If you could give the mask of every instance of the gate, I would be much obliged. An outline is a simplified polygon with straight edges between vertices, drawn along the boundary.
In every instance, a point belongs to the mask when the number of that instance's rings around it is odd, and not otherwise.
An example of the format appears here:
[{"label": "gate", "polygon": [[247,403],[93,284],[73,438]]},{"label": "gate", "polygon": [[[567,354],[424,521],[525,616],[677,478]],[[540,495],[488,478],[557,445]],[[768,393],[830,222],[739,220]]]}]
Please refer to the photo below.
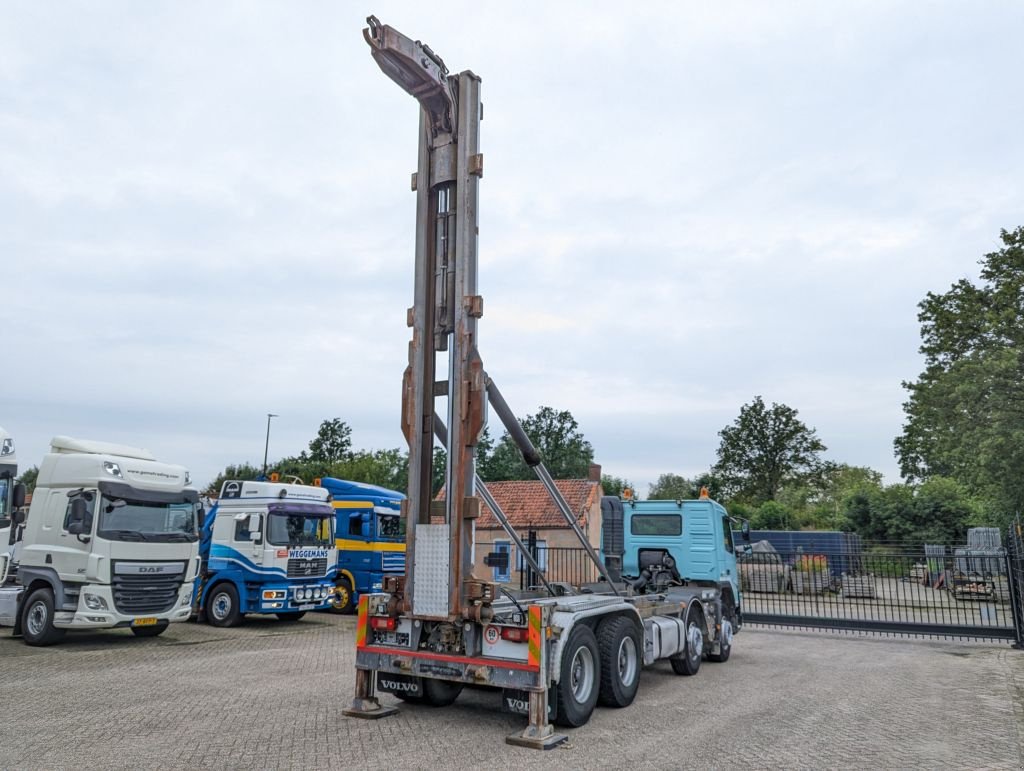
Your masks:
[{"label": "gate", "polygon": [[[803,546],[792,548],[793,539],[781,539],[777,548],[766,541],[752,544],[752,553],[738,558],[744,624],[844,632],[1006,641],[1024,649],[1024,521],[1018,516],[1008,529],[1004,548],[998,529],[973,528],[965,545],[868,543],[855,536],[839,539],[824,538],[816,543],[810,532],[801,532]],[[534,533],[525,540],[549,579],[578,586],[598,580],[596,571],[582,548],[555,548],[537,543]],[[509,583],[526,590],[537,582],[520,557],[514,557]]]},{"label": "gate", "polygon": [[753,552],[739,563],[745,623],[847,632],[1019,641],[1020,605],[1017,592],[1022,565],[1012,555],[1018,553],[998,546],[963,546],[860,543],[859,538],[853,548],[779,550],[755,543]]}]

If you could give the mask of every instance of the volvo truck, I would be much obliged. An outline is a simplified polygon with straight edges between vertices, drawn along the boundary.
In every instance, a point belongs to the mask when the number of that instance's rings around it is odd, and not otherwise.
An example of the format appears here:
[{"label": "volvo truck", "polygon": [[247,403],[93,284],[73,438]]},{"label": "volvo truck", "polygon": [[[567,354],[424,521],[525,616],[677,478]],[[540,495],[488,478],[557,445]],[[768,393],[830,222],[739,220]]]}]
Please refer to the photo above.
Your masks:
[{"label": "volvo truck", "polygon": [[328,477],[320,480],[319,484],[330,492],[336,515],[336,540],[338,559],[337,581],[334,599],[334,609],[343,613],[353,612],[362,594],[382,591],[384,578],[389,575],[402,575],[405,570],[405,522],[401,515],[401,507],[405,494],[374,485]]},{"label": "volvo truck", "polygon": [[[729,646],[722,582],[676,578],[668,561],[638,563],[636,579],[628,581],[610,571],[581,529],[576,516],[558,490],[537,451],[482,363],[478,323],[485,307],[477,288],[478,191],[485,163],[480,147],[481,78],[467,70],[454,75],[431,48],[370,17],[363,35],[380,70],[420,103],[418,165],[411,182],[416,195],[414,298],[406,319],[413,332],[403,377],[401,423],[409,449],[405,575],[385,577],[383,591],[360,597],[357,622],[355,697],[344,715],[375,720],[398,711],[377,699],[377,690],[390,691],[404,701],[439,706],[452,703],[467,684],[500,690],[503,704],[527,714],[526,729],[506,739],[512,744],[544,750],[567,740],[552,725],[581,726],[589,720],[597,704],[624,708],[635,699],[643,666],[667,660],[676,674],[694,675],[705,657],[725,660]],[[591,586],[573,586],[549,580],[475,471],[477,446],[493,409],[602,578]],[[508,552],[477,554],[474,525],[486,504],[538,579],[537,591],[520,593],[487,579],[490,568],[507,567]],[[435,441],[444,447],[445,500],[433,501]]]},{"label": "volvo truck", "polygon": [[185,467],[160,462],[146,449],[59,436],[52,440],[49,453],[43,457],[28,513],[15,510],[8,542],[13,546],[11,563],[0,591],[0,626],[8,626],[29,645],[40,646],[58,643],[68,630],[130,628],[137,637],[157,637],[173,622],[187,620],[199,565],[197,520],[199,512],[198,494]]},{"label": "volvo truck", "polygon": [[199,619],[221,627],[235,626],[248,614],[273,614],[282,621],[298,621],[307,611],[329,609],[333,598],[337,568],[337,552],[334,536],[334,510],[330,504],[330,491],[317,486],[266,481],[227,480],[223,484],[217,502],[205,516],[200,544],[201,570],[200,588],[196,593],[194,610]]}]

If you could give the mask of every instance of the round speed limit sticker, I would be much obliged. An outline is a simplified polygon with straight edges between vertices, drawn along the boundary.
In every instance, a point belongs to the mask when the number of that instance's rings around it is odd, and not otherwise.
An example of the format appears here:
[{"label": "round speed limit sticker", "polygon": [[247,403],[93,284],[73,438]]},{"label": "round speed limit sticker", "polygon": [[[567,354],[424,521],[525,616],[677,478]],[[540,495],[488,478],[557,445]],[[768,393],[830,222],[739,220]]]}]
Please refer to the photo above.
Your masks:
[{"label": "round speed limit sticker", "polygon": [[499,636],[499,632],[496,626],[490,625],[484,629],[484,638],[487,643],[492,645],[498,642]]}]

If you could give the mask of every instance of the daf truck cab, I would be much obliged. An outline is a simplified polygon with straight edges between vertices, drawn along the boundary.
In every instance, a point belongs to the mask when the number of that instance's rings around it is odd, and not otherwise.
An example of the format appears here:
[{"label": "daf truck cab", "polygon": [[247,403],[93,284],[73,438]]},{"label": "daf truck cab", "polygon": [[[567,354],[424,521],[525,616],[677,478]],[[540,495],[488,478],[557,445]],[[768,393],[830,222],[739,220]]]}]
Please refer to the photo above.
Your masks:
[{"label": "daf truck cab", "polygon": [[190,486],[189,472],[182,466],[159,462],[145,449],[59,436],[52,440],[49,453],[43,457],[26,520],[16,511],[9,540],[13,542],[12,565],[0,590],[0,626],[9,626],[29,645],[49,645],[60,641],[68,629],[130,628],[137,637],[152,637],[161,634],[171,622],[187,620],[198,569],[198,492]]},{"label": "daf truck cab", "polygon": [[384,578],[389,575],[402,575],[405,571],[405,522],[400,511],[405,494],[374,485],[328,477],[320,480],[320,485],[330,492],[336,515],[338,566],[334,609],[343,613],[353,613],[360,595],[382,591]]},{"label": "daf truck cab", "polygon": [[202,561],[200,590],[196,593],[194,610],[200,619],[221,627],[237,626],[245,614],[274,614],[282,621],[298,621],[307,611],[329,609],[333,599],[337,560],[334,533],[334,516],[329,490],[315,486],[275,482],[227,480],[222,486],[218,501],[207,514],[203,524],[200,551]]},{"label": "daf truck cab", "polygon": [[14,510],[23,505],[25,492],[23,487],[15,484],[18,472],[14,441],[12,436],[0,426],[0,587],[4,582],[10,566],[13,553],[11,534],[12,521]]}]

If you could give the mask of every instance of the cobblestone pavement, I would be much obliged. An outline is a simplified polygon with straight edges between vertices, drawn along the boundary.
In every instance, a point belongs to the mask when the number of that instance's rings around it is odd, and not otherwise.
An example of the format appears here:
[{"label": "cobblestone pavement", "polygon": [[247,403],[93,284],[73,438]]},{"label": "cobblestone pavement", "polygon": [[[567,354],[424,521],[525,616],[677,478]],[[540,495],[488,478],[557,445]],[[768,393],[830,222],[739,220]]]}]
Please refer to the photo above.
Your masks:
[{"label": "cobblestone pavement", "polygon": [[543,753],[505,745],[505,736],[523,729],[523,718],[501,713],[495,692],[468,689],[447,709],[403,706],[400,715],[371,722],[341,716],[353,693],[354,618],[311,614],[293,625],[259,618],[231,631],[190,624],[175,624],[159,639],[135,639],[129,631],[69,635],[61,646],[36,650],[0,634],[0,681],[4,705],[0,726],[0,767],[7,768],[489,768],[725,768],[730,766],[804,768],[1020,768],[1024,763],[1024,654],[1005,646],[780,632],[747,627],[738,637],[728,664],[704,664],[696,678],[675,677],[665,664],[644,671],[637,701],[625,710],[602,709],[561,748]]}]

